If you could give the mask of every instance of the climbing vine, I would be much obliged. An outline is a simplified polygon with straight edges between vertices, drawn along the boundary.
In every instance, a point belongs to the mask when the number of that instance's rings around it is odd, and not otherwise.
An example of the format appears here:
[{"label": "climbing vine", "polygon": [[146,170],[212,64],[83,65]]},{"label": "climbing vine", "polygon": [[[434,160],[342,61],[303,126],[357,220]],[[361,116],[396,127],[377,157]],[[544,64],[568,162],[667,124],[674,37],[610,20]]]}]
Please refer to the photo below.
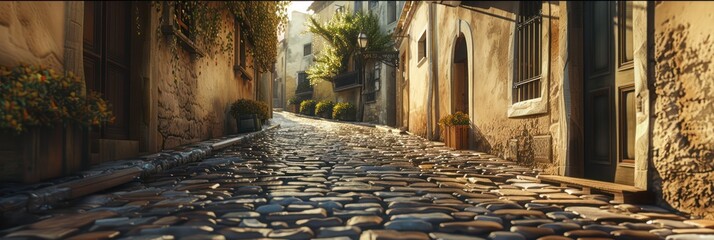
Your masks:
[{"label": "climbing vine", "polygon": [[[152,5],[156,12],[159,19],[159,23],[156,30],[157,34],[161,35],[163,27],[167,25],[166,20],[162,14],[169,9],[174,9],[171,20],[181,18],[190,31],[189,38],[196,47],[210,57],[214,57],[221,53],[225,53],[232,57],[234,53],[234,29],[226,26],[231,22],[227,19],[234,17],[241,26],[242,32],[247,40],[253,44],[254,48],[249,52],[261,72],[270,71],[276,59],[277,51],[277,34],[284,29],[287,19],[287,7],[290,1],[153,1]],[[172,61],[173,65],[172,73],[176,76],[175,71],[182,66],[178,66],[179,54],[178,48],[179,40],[176,34],[172,34],[169,40],[173,57]],[[141,33],[139,22],[137,20],[137,32]]]}]

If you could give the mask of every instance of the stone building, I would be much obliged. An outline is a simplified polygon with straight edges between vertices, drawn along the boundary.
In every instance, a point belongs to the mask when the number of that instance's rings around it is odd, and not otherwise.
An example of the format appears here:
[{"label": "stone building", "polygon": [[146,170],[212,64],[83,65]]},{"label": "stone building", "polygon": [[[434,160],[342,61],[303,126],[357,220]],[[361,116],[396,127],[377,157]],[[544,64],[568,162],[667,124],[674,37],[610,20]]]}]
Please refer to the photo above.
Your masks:
[{"label": "stone building", "polygon": [[[314,95],[316,98],[325,97],[325,93],[331,94],[331,90],[328,83],[322,83],[317,86],[311,86],[308,78],[304,71],[312,64],[313,58],[312,43],[313,39],[312,34],[306,31],[305,23],[309,14],[296,11],[290,12],[290,19],[287,25],[283,38],[280,42],[280,47],[278,50],[278,56],[276,70],[278,77],[278,82],[281,86],[282,90],[281,108],[290,108],[288,100],[295,96],[305,99],[312,99]],[[313,95],[313,89],[317,88],[317,94]],[[331,99],[332,96],[326,96]]]},{"label": "stone building", "polygon": [[467,112],[471,120],[469,143],[471,149],[492,153],[520,163],[539,167],[545,173],[630,185],[655,194],[659,204],[698,216],[714,218],[714,190],[713,161],[714,139],[709,134],[714,128],[714,82],[709,65],[713,58],[710,43],[713,4],[706,2],[572,2],[568,1],[502,2],[458,1],[409,1],[404,7],[394,34],[398,39],[400,63],[396,86],[397,126],[430,139],[440,139],[438,119],[457,111]]},{"label": "stone building", "polygon": [[[0,8],[0,65],[12,67],[22,64],[43,65],[62,71],[72,71],[83,77],[87,88],[100,92],[113,107],[116,122],[100,129],[67,129],[62,136],[42,143],[51,146],[60,146],[59,150],[39,148],[57,155],[60,162],[38,159],[38,171],[46,171],[29,178],[20,177],[22,171],[10,162],[2,162],[2,173],[19,173],[2,179],[35,181],[67,174],[102,162],[152,153],[207,139],[235,133],[235,121],[228,113],[231,103],[240,98],[263,100],[270,104],[271,82],[270,72],[262,75],[253,62],[251,37],[239,32],[251,23],[234,21],[235,16],[226,13],[221,15],[225,32],[233,33],[234,51],[209,54],[186,35],[191,31],[181,18],[170,19],[171,11],[177,11],[164,2],[154,6],[149,2],[122,2],[67,1],[63,2],[1,2]],[[10,153],[21,148],[22,142],[14,145],[3,145],[2,150]],[[163,11],[156,11],[155,7],[161,7]],[[171,42],[176,35],[177,43]]]},{"label": "stone building", "polygon": [[[315,92],[320,92],[325,94],[319,94],[312,99],[320,100],[325,99],[340,102],[349,102],[356,105],[362,100],[363,105],[362,121],[383,124],[393,125],[395,118],[395,112],[394,85],[396,77],[394,67],[375,60],[369,60],[364,63],[364,76],[361,83],[358,74],[359,67],[352,61],[346,72],[335,77],[333,83],[322,82],[314,86]],[[321,21],[328,22],[336,11],[365,11],[376,15],[379,19],[380,30],[387,34],[391,33],[396,26],[399,15],[405,1],[316,1],[308,8],[314,11],[317,18]],[[313,37],[313,53],[317,54],[324,48],[325,42],[319,37]],[[332,93],[328,92],[328,88]]]}]

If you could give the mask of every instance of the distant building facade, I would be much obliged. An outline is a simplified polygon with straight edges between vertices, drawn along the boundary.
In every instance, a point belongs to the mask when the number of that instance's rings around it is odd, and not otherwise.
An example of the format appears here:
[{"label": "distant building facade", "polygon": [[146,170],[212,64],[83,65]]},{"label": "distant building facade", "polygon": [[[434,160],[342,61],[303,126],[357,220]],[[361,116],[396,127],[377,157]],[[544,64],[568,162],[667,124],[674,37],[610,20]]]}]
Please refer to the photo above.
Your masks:
[{"label": "distant building facade", "polygon": [[[387,125],[393,125],[395,121],[395,109],[394,86],[396,77],[394,67],[375,60],[369,60],[364,63],[364,73],[362,81],[358,73],[359,67],[352,61],[345,72],[335,77],[334,83],[320,82],[313,88],[322,93],[317,95],[316,100],[325,99],[340,102],[349,102],[357,106],[361,101],[363,111],[357,114],[362,116],[361,121]],[[405,1],[316,1],[308,8],[315,12],[315,16],[322,22],[328,22],[336,11],[369,12],[376,15],[379,20],[380,29],[386,34],[392,34]],[[316,55],[323,50],[326,43],[319,37],[313,37],[313,51]]]}]

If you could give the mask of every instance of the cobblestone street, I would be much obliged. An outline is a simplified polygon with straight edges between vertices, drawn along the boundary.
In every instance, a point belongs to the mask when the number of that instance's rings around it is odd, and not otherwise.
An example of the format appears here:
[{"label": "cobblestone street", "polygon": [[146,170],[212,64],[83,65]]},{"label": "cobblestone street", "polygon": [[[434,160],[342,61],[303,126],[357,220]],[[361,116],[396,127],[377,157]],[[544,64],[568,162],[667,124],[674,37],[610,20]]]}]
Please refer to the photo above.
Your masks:
[{"label": "cobblestone street", "polygon": [[0,235],[9,238],[47,238],[97,239],[116,238],[139,239],[309,239],[313,238],[334,239],[574,239],[712,239],[712,235],[696,238],[695,233],[712,233],[713,221],[689,220],[658,207],[623,204],[609,204],[611,196],[585,193],[575,189],[540,183],[535,177],[539,172],[484,153],[451,150],[438,143],[425,141],[419,137],[392,133],[370,127],[297,117],[290,114],[276,113],[273,120],[282,126],[251,143],[233,146],[201,161],[165,171],[160,174],[77,200],[64,208],[46,211],[46,218],[31,224],[3,230]]}]

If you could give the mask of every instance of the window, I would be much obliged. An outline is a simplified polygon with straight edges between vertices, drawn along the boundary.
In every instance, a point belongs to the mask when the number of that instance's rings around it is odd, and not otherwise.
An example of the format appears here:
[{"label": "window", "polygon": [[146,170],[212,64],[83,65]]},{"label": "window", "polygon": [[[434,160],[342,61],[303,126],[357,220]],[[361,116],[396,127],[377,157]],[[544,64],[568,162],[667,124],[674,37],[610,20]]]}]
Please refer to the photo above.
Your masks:
[{"label": "window", "polygon": [[308,55],[312,54],[312,44],[310,43],[304,45],[304,56],[308,56]]},{"label": "window", "polygon": [[420,38],[418,42],[418,61],[421,62],[424,58],[425,60],[426,54],[426,32],[424,32]]},{"label": "window", "polygon": [[633,33],[632,28],[633,20],[633,2],[627,1],[618,1],[617,7],[618,9],[618,14],[616,22],[618,27],[618,54],[619,52],[618,61],[618,67],[631,67],[633,63],[634,56],[633,43]]},{"label": "window", "polygon": [[388,23],[391,23],[396,21],[397,19],[397,10],[396,1],[388,1],[387,4],[387,15]]},{"label": "window", "polygon": [[374,65],[373,81],[374,89],[372,90],[376,91],[379,91],[380,89],[381,68],[381,62],[375,62]]},{"label": "window", "polygon": [[251,80],[254,75],[253,73],[249,72],[249,63],[247,59],[247,54],[248,48],[247,40],[242,30],[243,27],[239,21],[235,20],[234,25],[234,49],[235,53],[234,57],[235,59],[234,70],[239,71],[242,78],[246,80]]},{"label": "window", "polygon": [[247,67],[246,66],[245,43],[243,39],[242,28],[240,22],[236,20],[234,25],[235,27],[234,38],[236,42],[234,49],[235,50],[236,64],[234,64],[238,66]]},{"label": "window", "polygon": [[296,89],[296,94],[298,94],[312,92],[313,87],[310,83],[309,79],[307,77],[308,75],[304,72],[298,72],[297,82]]},{"label": "window", "polygon": [[377,61],[372,64],[371,71],[368,72],[367,77],[367,83],[365,84],[365,88],[364,97],[365,103],[371,103],[376,101],[376,94],[379,90],[380,86],[381,70],[381,62]]},{"label": "window", "polygon": [[362,11],[362,1],[354,1],[354,12],[356,13]]},{"label": "window", "polygon": [[191,26],[190,18],[187,13],[185,4],[176,4],[175,8],[174,9],[175,14],[174,15],[174,20],[175,20],[178,27],[179,32],[180,32],[185,36],[191,38],[191,30],[189,26]]},{"label": "window", "polygon": [[541,18],[542,20],[541,10],[542,6],[541,1],[520,1],[519,15],[517,16],[516,43],[515,70],[513,86],[512,97],[514,103],[541,97],[541,61]]},{"label": "window", "polygon": [[379,1],[371,1],[371,0],[368,2],[368,6],[370,10],[371,9],[377,6],[378,2]]}]

